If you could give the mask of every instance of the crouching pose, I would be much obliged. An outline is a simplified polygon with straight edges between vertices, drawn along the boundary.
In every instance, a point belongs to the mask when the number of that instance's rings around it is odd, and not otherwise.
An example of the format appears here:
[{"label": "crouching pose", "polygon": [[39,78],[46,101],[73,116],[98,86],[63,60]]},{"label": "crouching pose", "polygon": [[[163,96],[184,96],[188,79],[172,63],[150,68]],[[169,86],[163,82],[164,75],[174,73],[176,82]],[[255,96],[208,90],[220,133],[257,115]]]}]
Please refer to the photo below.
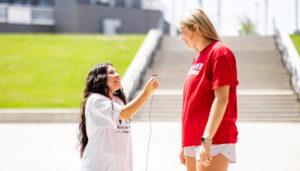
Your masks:
[{"label": "crouching pose", "polygon": [[78,135],[80,147],[81,167],[81,171],[132,171],[132,143],[130,129],[130,120],[133,116],[141,107],[145,102],[150,94],[159,87],[159,85],[156,77],[151,77],[146,84],[143,91],[133,100],[127,104],[126,102],[126,98],[122,90],[120,77],[111,63],[97,65],[90,71],[86,80],[86,84],[84,92],[84,97],[81,104],[81,110],[79,128],[79,135]]}]

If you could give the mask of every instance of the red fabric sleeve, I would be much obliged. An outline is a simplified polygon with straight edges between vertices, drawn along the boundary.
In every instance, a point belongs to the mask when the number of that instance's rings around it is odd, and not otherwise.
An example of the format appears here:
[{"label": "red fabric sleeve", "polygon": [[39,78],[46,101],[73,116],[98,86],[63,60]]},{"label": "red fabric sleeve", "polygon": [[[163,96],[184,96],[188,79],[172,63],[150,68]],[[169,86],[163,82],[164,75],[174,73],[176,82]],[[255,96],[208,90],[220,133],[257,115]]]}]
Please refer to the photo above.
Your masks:
[{"label": "red fabric sleeve", "polygon": [[238,84],[236,67],[236,63],[235,59],[233,55],[229,53],[229,54],[224,55],[213,58],[212,63],[212,85],[213,89],[223,86],[227,85],[231,85],[235,86]]}]

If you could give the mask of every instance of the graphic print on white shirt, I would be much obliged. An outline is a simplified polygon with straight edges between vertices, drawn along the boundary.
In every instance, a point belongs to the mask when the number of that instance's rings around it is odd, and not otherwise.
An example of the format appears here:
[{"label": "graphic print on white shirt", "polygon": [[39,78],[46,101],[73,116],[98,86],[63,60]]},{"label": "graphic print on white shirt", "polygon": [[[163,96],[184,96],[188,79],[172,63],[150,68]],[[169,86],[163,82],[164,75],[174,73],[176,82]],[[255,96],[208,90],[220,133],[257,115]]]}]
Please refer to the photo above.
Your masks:
[{"label": "graphic print on white shirt", "polygon": [[190,68],[190,69],[187,75],[198,75],[200,71],[201,67],[202,69],[203,63],[198,63],[194,65]]},{"label": "graphic print on white shirt", "polygon": [[103,95],[94,93],[88,99],[86,103],[85,113],[86,117],[86,130],[89,140],[84,151],[83,156],[81,160],[81,166],[80,171],[133,171],[132,158],[132,141],[130,129],[130,120],[119,120],[118,118],[123,108],[124,104],[122,100],[118,97],[114,96],[112,100],[108,98]]},{"label": "graphic print on white shirt", "polygon": [[118,131],[122,133],[130,133],[131,129],[130,130],[130,125],[131,119],[127,119],[129,120],[118,120],[117,127]]}]

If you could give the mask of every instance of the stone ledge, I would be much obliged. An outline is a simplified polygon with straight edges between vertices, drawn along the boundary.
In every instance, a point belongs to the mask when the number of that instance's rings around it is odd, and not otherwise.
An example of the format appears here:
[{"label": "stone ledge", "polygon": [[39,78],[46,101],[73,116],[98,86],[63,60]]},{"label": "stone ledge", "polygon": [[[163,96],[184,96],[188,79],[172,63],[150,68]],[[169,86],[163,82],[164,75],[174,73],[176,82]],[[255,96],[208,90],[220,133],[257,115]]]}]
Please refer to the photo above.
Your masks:
[{"label": "stone ledge", "polygon": [[0,122],[77,122],[79,119],[79,114],[80,110],[78,109],[0,109]]}]

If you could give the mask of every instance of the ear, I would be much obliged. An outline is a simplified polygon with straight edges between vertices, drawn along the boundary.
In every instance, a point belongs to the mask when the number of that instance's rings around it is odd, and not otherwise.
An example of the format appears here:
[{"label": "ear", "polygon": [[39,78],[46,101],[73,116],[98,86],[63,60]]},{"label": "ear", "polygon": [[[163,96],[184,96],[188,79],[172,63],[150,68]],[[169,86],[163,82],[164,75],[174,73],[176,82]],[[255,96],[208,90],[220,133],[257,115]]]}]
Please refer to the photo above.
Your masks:
[{"label": "ear", "polygon": [[193,24],[193,28],[198,32],[199,30],[199,26],[197,24]]}]

